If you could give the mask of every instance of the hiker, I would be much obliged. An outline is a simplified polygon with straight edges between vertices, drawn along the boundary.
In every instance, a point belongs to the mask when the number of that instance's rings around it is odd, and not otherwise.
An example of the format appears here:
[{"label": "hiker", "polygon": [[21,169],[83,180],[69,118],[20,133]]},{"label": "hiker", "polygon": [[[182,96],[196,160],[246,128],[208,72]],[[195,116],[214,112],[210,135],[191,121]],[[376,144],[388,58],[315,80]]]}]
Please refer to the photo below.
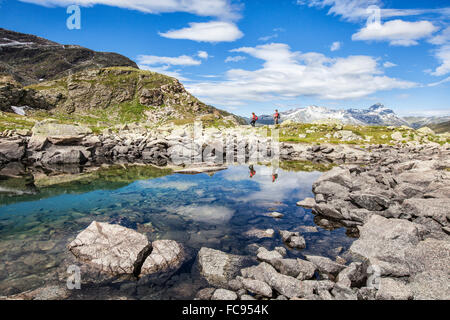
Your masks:
[{"label": "hiker", "polygon": [[252,115],[252,119],[250,123],[252,127],[255,127],[256,121],[258,120],[258,116],[256,116],[256,115],[253,111]]},{"label": "hiker", "polygon": [[280,115],[278,111],[279,110],[275,110],[275,113],[273,117],[274,119],[274,124],[277,125],[278,125],[280,117]]},{"label": "hiker", "polygon": [[256,175],[256,171],[254,170],[254,166],[252,165],[249,166],[250,174],[250,178],[252,178]]}]

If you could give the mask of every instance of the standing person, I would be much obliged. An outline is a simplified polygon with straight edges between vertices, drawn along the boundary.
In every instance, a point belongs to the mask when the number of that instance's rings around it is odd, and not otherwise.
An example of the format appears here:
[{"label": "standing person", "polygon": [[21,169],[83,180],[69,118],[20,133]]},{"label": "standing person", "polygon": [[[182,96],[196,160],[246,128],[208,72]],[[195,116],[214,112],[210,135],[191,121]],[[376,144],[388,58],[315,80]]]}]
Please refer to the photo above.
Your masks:
[{"label": "standing person", "polygon": [[273,115],[274,120],[274,124],[277,125],[278,125],[280,117],[280,115],[277,109],[275,111],[274,117]]},{"label": "standing person", "polygon": [[252,127],[255,127],[256,122],[258,119],[258,118],[254,112],[252,112],[252,119],[250,123]]}]

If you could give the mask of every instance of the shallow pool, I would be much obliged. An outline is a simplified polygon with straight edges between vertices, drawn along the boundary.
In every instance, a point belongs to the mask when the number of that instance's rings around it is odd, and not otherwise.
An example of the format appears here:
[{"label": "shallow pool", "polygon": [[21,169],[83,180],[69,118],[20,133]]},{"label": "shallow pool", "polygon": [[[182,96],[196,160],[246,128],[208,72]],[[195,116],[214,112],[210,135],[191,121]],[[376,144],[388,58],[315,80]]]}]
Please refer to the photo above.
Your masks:
[{"label": "shallow pool", "polygon": [[[69,254],[65,246],[94,220],[119,224],[146,234],[151,240],[162,239],[171,239],[182,243],[195,253],[203,246],[235,254],[254,255],[253,244],[263,245],[268,248],[283,245],[278,233],[272,238],[259,238],[252,236],[252,229],[266,229],[300,231],[306,240],[307,248],[301,251],[289,250],[289,255],[315,254],[334,257],[348,248],[354,240],[346,236],[345,228],[329,231],[315,225],[314,216],[310,211],[296,206],[296,202],[312,195],[312,183],[320,176],[320,172],[298,172],[278,170],[278,176],[274,178],[272,168],[265,166],[254,166],[252,171],[247,165],[231,167],[211,175],[205,174],[190,175],[172,174],[167,171],[153,172],[149,175],[130,173],[130,168],[117,169],[114,173],[94,173],[89,178],[54,181],[45,177],[20,185],[20,179],[14,183],[22,186],[13,188],[10,181],[3,180],[3,191],[15,189],[14,193],[2,192],[0,208],[0,295],[9,295],[47,285],[53,281],[62,281],[64,261]],[[164,285],[144,290],[117,287],[99,288],[92,287],[84,288],[75,294],[74,298],[117,297],[156,299],[182,299],[192,298],[203,283],[190,274],[191,260]],[[283,219],[275,219],[265,215],[274,211],[284,213]]]}]

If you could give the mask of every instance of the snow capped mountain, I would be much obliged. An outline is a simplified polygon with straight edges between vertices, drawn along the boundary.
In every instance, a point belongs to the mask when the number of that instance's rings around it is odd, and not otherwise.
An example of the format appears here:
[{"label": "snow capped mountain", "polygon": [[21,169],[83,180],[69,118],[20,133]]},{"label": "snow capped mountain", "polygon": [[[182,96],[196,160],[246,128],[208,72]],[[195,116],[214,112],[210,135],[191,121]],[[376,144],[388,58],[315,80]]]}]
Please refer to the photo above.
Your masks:
[{"label": "snow capped mountain", "polygon": [[[379,125],[394,126],[409,125],[409,123],[395,114],[394,111],[379,103],[367,109],[344,109],[336,110],[318,106],[309,106],[305,108],[300,108],[280,113],[281,121],[285,121],[289,120],[301,123],[311,123],[319,121],[337,121],[343,124],[362,125]],[[266,124],[272,124],[273,120],[272,115],[264,115],[259,118],[260,119],[259,123]]]}]

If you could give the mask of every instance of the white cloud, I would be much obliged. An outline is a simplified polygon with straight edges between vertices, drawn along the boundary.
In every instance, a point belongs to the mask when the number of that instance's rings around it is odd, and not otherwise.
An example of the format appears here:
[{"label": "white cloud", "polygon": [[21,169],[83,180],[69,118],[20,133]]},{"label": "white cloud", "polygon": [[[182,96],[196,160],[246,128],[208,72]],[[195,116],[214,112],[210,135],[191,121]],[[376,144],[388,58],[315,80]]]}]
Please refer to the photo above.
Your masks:
[{"label": "white cloud", "polygon": [[388,90],[396,88],[408,88],[415,87],[415,83],[388,77],[378,68],[376,59],[369,56],[351,56],[344,58],[329,58],[322,54],[313,52],[307,53],[293,52],[287,44],[279,43],[274,43],[253,47],[247,47],[231,50],[235,52],[245,53],[264,61],[263,66],[259,69],[252,71],[240,69],[233,69],[226,72],[226,81],[200,82],[192,83],[187,87],[193,94],[210,103],[229,105],[237,105],[242,104],[246,101],[263,101],[279,99],[290,99],[302,96],[310,96],[332,100],[364,97],[381,90]]},{"label": "white cloud", "polygon": [[410,46],[418,44],[417,40],[427,37],[438,29],[431,22],[427,21],[410,22],[401,20],[393,20],[382,24],[375,23],[369,24],[352,36],[352,40],[366,40],[385,41],[389,41],[391,45],[400,46]]},{"label": "white cloud", "polygon": [[88,7],[99,4],[134,10],[152,14],[178,12],[185,12],[202,16],[210,16],[219,17],[222,19],[235,19],[239,17],[240,6],[232,4],[231,0],[163,0],[106,0],[21,0],[19,1],[46,6],[61,6],[65,7],[74,4]]},{"label": "white cloud", "polygon": [[438,60],[439,60],[441,64],[434,72],[430,73],[435,76],[442,76],[447,74],[450,73],[450,45],[445,45],[443,46],[437,50],[435,55]]},{"label": "white cloud", "polygon": [[242,61],[247,59],[246,57],[242,56],[229,56],[225,59],[225,63],[233,62],[237,62]]},{"label": "white cloud", "polygon": [[162,66],[158,67],[143,65],[138,65],[138,66],[141,70],[145,70],[155,72],[166,75],[167,76],[175,78],[181,81],[191,81],[180,74],[179,70],[169,70],[170,66]]},{"label": "white cloud", "polygon": [[205,51],[198,51],[197,56],[202,59],[207,59],[209,58],[209,54]]},{"label": "white cloud", "polygon": [[243,37],[243,34],[234,23],[225,21],[210,21],[212,22],[198,23],[189,23],[189,27],[177,30],[173,30],[163,33],[158,33],[163,37],[174,39],[184,39],[202,42],[230,42],[234,41]]},{"label": "white cloud", "polygon": [[429,42],[436,45],[442,45],[446,43],[450,42],[450,26],[446,28],[439,34],[430,39]]},{"label": "white cloud", "polygon": [[331,51],[333,52],[339,50],[341,47],[342,43],[338,41],[335,42],[334,41],[330,48]]},{"label": "white cloud", "polygon": [[398,17],[415,16],[427,14],[434,14],[446,16],[450,16],[450,8],[420,9],[392,9],[382,8],[384,4],[382,0],[297,0],[297,5],[306,5],[310,7],[316,7],[321,8],[330,7],[328,14],[332,14],[336,16],[340,16],[348,21],[357,22],[368,18],[374,12],[367,9],[371,6],[376,6],[380,8],[380,13],[381,17],[386,18]]},{"label": "white cloud", "polygon": [[385,68],[390,68],[395,67],[398,65],[396,64],[388,61],[384,63],[383,66]]},{"label": "white cloud", "polygon": [[338,15],[349,21],[358,21],[369,16],[367,9],[370,6],[374,5],[381,6],[383,2],[380,0],[297,0],[297,4],[302,5],[307,5],[310,7],[320,7],[318,8],[330,7],[328,14]]},{"label": "white cloud", "polygon": [[184,55],[177,57],[151,56],[153,55],[139,55],[137,58],[139,64],[146,65],[168,65],[187,66],[200,65],[201,61],[193,59],[192,57],[185,55]]},{"label": "white cloud", "polygon": [[450,82],[450,77],[448,77],[440,81],[428,84],[428,87],[433,87],[438,86],[442,84],[444,84]]}]

